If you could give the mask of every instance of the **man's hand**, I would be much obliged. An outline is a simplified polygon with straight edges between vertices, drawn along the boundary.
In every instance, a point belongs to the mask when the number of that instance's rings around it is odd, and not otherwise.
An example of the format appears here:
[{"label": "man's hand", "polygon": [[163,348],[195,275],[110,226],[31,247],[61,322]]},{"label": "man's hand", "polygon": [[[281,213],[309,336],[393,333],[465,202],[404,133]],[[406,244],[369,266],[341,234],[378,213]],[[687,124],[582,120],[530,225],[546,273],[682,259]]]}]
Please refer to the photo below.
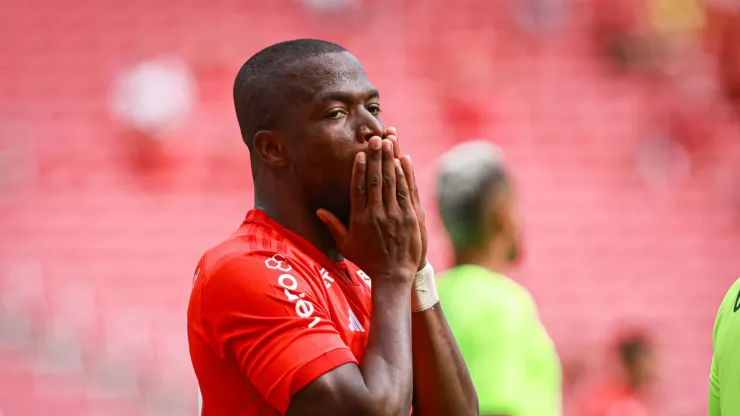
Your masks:
[{"label": "man's hand", "polygon": [[427,263],[427,250],[428,246],[427,231],[425,223],[425,213],[420,200],[418,187],[412,162],[410,155],[402,155],[399,141],[397,137],[397,129],[393,127],[389,127],[386,131],[386,139],[390,140],[393,144],[395,158],[400,160],[407,182],[407,186],[411,193],[412,204],[418,220],[422,241],[422,252],[421,261],[417,270],[423,269]]},{"label": "man's hand", "polygon": [[353,168],[349,230],[334,215],[323,209],[316,213],[328,227],[343,255],[357,264],[372,277],[372,312],[366,350],[359,368],[353,364],[345,364],[319,377],[294,395],[287,413],[291,416],[338,415],[364,416],[408,415],[411,408],[413,385],[413,366],[411,334],[411,299],[409,294],[422,254],[421,234],[404,171],[399,160],[394,157],[393,142],[373,136],[369,142],[368,151],[357,154]]},{"label": "man's hand", "polygon": [[[423,416],[452,415],[478,415],[478,399],[465,363],[439,304],[432,308],[412,314],[413,362],[415,398],[414,413]],[[412,197],[412,201],[417,217],[422,237],[423,254],[418,271],[426,266],[427,236],[424,213],[419,196],[418,186],[410,156],[401,154],[396,128],[387,128],[385,137],[394,143],[395,157],[400,158]]]},{"label": "man's hand", "polygon": [[401,275],[411,283],[423,256],[424,246],[411,191],[408,186],[414,180],[406,178],[406,172],[414,172],[402,167],[403,163],[410,167],[410,158],[407,163],[394,158],[393,140],[384,140],[377,136],[370,139],[367,154],[361,152],[356,156],[352,175],[351,206],[349,230],[331,212],[321,209],[316,213],[329,229],[343,255],[360,267],[374,280],[392,277],[396,280]]}]

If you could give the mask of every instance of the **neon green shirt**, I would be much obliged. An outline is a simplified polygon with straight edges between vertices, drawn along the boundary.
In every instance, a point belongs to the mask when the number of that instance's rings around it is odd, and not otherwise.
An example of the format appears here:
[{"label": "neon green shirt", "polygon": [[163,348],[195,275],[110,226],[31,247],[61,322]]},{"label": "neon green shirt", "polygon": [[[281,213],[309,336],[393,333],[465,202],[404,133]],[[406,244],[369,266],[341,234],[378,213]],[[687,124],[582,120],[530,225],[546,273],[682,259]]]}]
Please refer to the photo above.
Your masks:
[{"label": "neon green shirt", "polygon": [[716,318],[713,336],[714,355],[712,361],[710,376],[709,405],[709,416],[729,416],[740,415],[740,278],[732,286],[721,304]]},{"label": "neon green shirt", "polygon": [[438,290],[445,315],[462,352],[478,394],[481,415],[540,416],[557,416],[562,414],[561,393],[561,372],[560,363],[552,341],[539,319],[532,297],[527,290],[509,278],[477,266],[467,265],[456,267],[439,277]]}]

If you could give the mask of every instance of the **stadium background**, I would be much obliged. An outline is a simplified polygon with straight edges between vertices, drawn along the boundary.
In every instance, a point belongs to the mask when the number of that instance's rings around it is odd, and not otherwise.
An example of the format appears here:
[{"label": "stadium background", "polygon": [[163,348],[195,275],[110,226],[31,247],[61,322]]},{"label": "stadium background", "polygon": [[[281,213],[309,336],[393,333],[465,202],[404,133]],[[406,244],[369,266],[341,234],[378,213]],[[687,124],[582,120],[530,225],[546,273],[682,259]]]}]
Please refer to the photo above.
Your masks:
[{"label": "stadium background", "polygon": [[[234,72],[248,56],[270,43],[297,37],[319,37],[338,42],[358,56],[381,93],[385,124],[398,127],[404,147],[419,169],[430,225],[430,257],[439,270],[449,266],[449,250],[434,207],[434,159],[457,142],[480,137],[502,146],[517,179],[525,221],[525,259],[513,275],[534,293],[543,320],[557,344],[565,370],[566,412],[579,387],[606,374],[610,339],[625,326],[644,328],[655,338],[661,372],[659,396],[663,415],[704,415],[714,313],[727,287],[740,273],[740,123],[730,98],[734,67],[719,45],[732,35],[721,29],[733,12],[718,0],[707,10],[690,1],[562,0],[359,0],[183,1],[3,0],[0,15],[3,50],[0,60],[0,415],[195,415],[197,393],[187,351],[185,312],[194,267],[202,251],[235,228],[252,202],[247,150],[240,141],[230,96]],[[614,53],[613,33],[626,34],[629,53]]]}]

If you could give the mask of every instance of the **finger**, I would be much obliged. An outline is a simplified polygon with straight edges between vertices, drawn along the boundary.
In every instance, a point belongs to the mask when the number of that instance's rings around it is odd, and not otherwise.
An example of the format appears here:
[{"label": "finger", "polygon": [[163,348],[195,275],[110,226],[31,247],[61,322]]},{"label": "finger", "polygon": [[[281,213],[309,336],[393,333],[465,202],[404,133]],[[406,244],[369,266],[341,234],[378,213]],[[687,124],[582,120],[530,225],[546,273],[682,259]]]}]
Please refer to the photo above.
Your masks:
[{"label": "finger", "polygon": [[401,157],[400,147],[399,142],[396,135],[390,135],[386,137],[386,139],[391,141],[393,145],[394,155],[395,158],[400,159]]},{"label": "finger", "polygon": [[398,139],[398,135],[397,130],[395,127],[390,127],[385,130],[386,138],[392,140],[394,144],[395,153],[395,157],[400,159],[401,157],[400,147],[400,143]]},{"label": "finger", "polygon": [[382,139],[374,135],[369,141],[366,182],[367,192],[367,206],[372,207],[379,208],[383,206],[382,186]]},{"label": "finger", "polygon": [[316,213],[320,220],[326,225],[335,241],[340,249],[344,246],[347,240],[348,231],[345,225],[335,216],[330,212],[324,209],[319,209]]},{"label": "finger", "polygon": [[399,207],[404,211],[413,211],[414,207],[411,201],[411,194],[408,185],[408,179],[403,169],[401,160],[394,159],[394,164],[396,176],[396,197]]},{"label": "finger", "polygon": [[418,188],[412,161],[410,155],[404,155],[401,159],[401,165],[405,175],[408,187],[411,197],[413,206],[420,209],[421,205]]},{"label": "finger", "polygon": [[367,185],[366,181],[367,169],[367,154],[364,152],[359,152],[356,156],[354,161],[352,174],[350,195],[351,209],[354,210],[364,210],[367,204]]},{"label": "finger", "polygon": [[383,140],[382,145],[382,166],[383,184],[382,188],[383,192],[383,200],[384,206],[387,211],[397,208],[396,187],[396,168],[393,145],[390,140]]}]

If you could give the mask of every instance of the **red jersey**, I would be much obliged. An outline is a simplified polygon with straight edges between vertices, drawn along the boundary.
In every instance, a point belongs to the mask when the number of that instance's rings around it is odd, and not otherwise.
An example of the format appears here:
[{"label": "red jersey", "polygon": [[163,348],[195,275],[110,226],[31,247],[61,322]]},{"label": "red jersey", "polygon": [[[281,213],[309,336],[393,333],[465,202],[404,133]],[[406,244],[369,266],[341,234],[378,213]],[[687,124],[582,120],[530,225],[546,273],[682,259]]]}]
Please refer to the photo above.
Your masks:
[{"label": "red jersey", "polygon": [[251,210],[238,230],[226,240],[205,253],[196,268],[188,311],[188,334],[191,358],[202,395],[202,416],[255,415],[261,416],[285,414],[293,394],[318,377],[346,363],[360,363],[365,350],[371,310],[370,278],[350,262],[335,263],[307,241],[285,229],[259,210]]},{"label": "red jersey", "polygon": [[579,416],[651,416],[655,414],[647,403],[641,398],[639,394],[628,387],[620,383],[603,386],[588,393],[580,407]]}]

